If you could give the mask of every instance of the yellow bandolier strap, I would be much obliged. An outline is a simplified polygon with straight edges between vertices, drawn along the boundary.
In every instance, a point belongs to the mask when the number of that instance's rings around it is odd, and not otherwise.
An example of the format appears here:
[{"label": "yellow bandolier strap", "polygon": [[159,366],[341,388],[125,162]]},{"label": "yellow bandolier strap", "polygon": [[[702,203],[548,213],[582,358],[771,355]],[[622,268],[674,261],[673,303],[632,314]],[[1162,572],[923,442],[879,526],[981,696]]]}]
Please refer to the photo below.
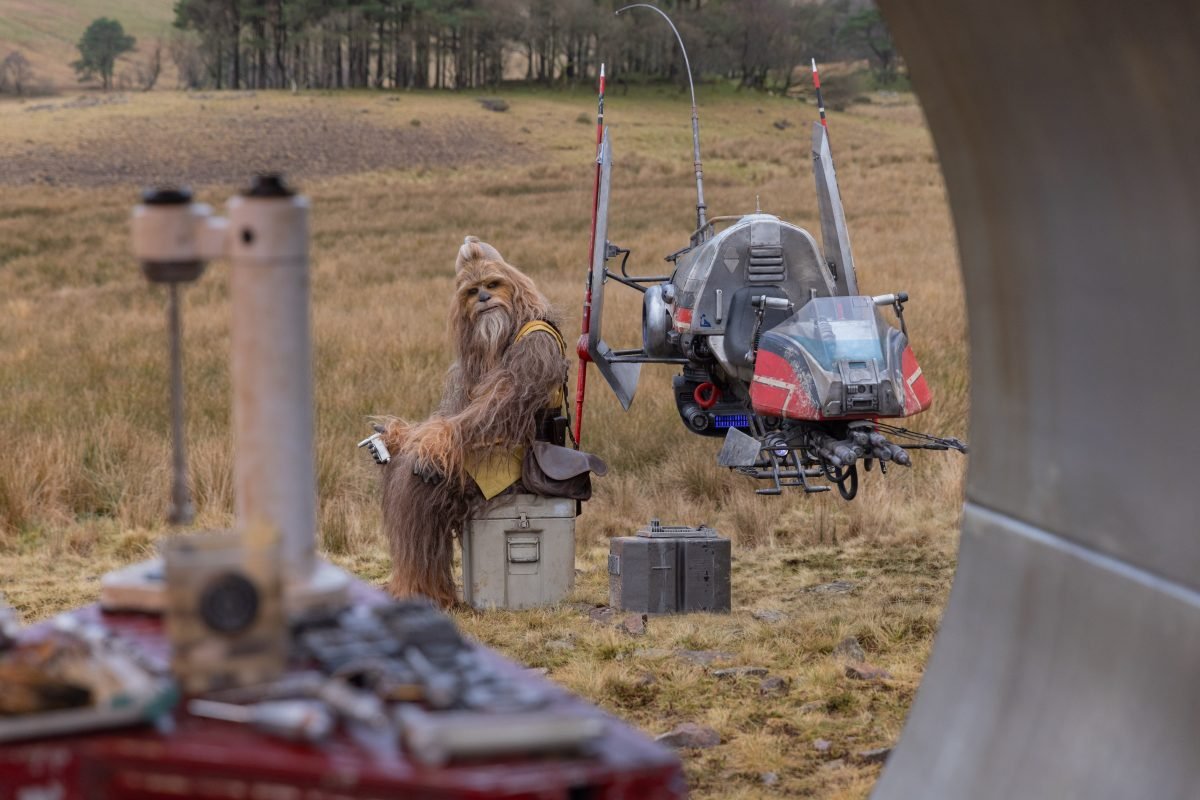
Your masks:
[{"label": "yellow bandolier strap", "polygon": [[[524,448],[519,448],[510,453],[492,453],[489,458],[476,455],[468,457],[467,470],[478,486],[485,499],[489,499],[501,493],[520,478]],[[550,334],[557,343],[562,354],[566,357],[566,343],[559,331],[551,324],[542,320],[535,320],[522,325],[514,339],[514,344],[532,333],[541,332]],[[566,388],[565,384],[554,389],[549,398],[548,408],[561,408],[566,400]]]},{"label": "yellow bandolier strap", "polygon": [[[549,322],[542,320],[534,320],[523,325],[519,330],[514,339],[514,344],[530,334],[536,332],[544,332],[550,334],[556,342],[564,358],[568,355],[566,343],[560,332]],[[547,408],[561,408],[566,399],[565,385],[558,387],[551,394]]]}]

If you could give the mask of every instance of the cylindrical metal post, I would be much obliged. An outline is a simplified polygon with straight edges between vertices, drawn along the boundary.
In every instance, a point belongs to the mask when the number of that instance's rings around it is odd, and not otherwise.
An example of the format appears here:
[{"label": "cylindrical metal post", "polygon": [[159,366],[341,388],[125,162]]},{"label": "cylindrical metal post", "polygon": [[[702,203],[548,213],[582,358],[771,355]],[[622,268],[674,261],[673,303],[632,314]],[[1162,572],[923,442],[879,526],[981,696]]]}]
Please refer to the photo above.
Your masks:
[{"label": "cylindrical metal post", "polygon": [[185,188],[163,187],[145,191],[142,204],[135,207],[131,223],[132,245],[143,272],[150,281],[168,285],[168,321],[172,458],[171,502],[167,517],[169,523],[178,526],[188,525],[193,521],[194,511],[188,485],[186,449],[184,438],[184,410],[182,364],[182,331],[179,290],[179,284],[196,280],[202,274],[214,238],[220,237],[221,225],[209,225],[209,206],[192,203],[191,191]]},{"label": "cylindrical metal post", "polygon": [[313,572],[316,534],[316,503],[313,393],[309,315],[308,220],[309,202],[286,188],[276,176],[263,176],[246,192],[229,200],[229,253],[231,261],[232,349],[235,509],[239,529],[265,523],[279,532],[286,577],[305,581]]},{"label": "cylindrical metal post", "polygon": [[170,380],[172,444],[173,448],[172,461],[173,467],[171,504],[167,521],[173,525],[188,525],[194,520],[194,510],[189,491],[188,482],[186,448],[184,436],[184,409],[182,363],[182,330],[178,281],[168,283],[168,317],[170,360]]}]

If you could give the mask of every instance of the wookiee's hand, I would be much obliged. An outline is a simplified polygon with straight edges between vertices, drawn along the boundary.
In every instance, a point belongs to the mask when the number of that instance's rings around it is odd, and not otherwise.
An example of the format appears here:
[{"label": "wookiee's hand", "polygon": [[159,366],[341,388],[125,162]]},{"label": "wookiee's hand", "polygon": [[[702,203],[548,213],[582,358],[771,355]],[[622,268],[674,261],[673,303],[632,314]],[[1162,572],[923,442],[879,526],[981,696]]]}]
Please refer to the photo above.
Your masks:
[{"label": "wookiee's hand", "polygon": [[450,454],[453,448],[453,428],[446,420],[435,417],[417,426],[411,432],[403,446],[403,452],[414,459],[413,471],[427,482],[435,482],[445,477],[450,472]]},{"label": "wookiee's hand", "polygon": [[441,473],[427,466],[423,466],[418,462],[414,462],[413,467],[413,474],[419,477],[425,483],[431,485],[436,485],[442,482],[445,476]]},{"label": "wookiee's hand", "polygon": [[374,426],[377,431],[382,434],[383,442],[391,453],[399,453],[404,447],[414,427],[406,421],[397,419],[388,422],[386,426]]}]

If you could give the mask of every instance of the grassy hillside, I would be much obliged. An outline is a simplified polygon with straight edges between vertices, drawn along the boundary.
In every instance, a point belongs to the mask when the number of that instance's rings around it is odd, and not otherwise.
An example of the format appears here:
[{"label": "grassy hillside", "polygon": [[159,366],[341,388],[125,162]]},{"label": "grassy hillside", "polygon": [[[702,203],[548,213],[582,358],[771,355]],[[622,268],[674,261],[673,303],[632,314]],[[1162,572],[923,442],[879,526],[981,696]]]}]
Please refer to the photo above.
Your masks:
[{"label": "grassy hillside", "polygon": [[[79,57],[76,45],[88,25],[97,18],[106,17],[119,20],[127,32],[137,37],[140,53],[130,54],[130,58],[139,58],[155,38],[169,37],[173,13],[173,0],[0,0],[0,58],[13,50],[21,50],[30,61],[37,81],[68,89],[79,86],[69,64]],[[164,69],[170,69],[166,56],[164,47]]]},{"label": "grassy hillside", "polygon": [[[165,531],[169,454],[163,292],[148,286],[129,254],[128,215],[142,185],[158,180],[182,180],[217,207],[257,169],[283,169],[312,200],[312,279],[321,547],[326,556],[378,585],[389,569],[378,513],[378,468],[355,446],[371,413],[423,418],[434,405],[450,355],[444,324],[458,245],[466,233],[479,235],[528,272],[563,313],[567,334],[578,330],[594,160],[594,97],[531,91],[506,94],[508,113],[487,112],[471,97],[426,93],[155,93],[33,103],[0,102],[0,499],[0,590],[29,619],[95,600],[100,574],[151,554]],[[671,399],[669,367],[646,368],[633,409],[624,413],[593,370],[583,440],[612,466],[579,520],[578,580],[572,603],[536,613],[455,613],[468,632],[655,735],[689,720],[717,729],[722,745],[683,753],[695,798],[865,797],[880,768],[865,752],[894,743],[921,675],[952,578],[965,458],[953,453],[917,453],[914,469],[865,474],[859,498],[849,505],[833,494],[761,497],[749,480],[715,466],[718,443],[685,432]],[[962,436],[967,411],[965,317],[951,223],[932,143],[913,99],[878,97],[830,116],[831,133],[863,292],[909,291],[908,330],[937,399],[913,428]],[[694,196],[687,100],[675,91],[611,92],[606,109],[616,149],[610,239],[632,249],[631,274],[655,274],[692,229]],[[706,198],[713,215],[762,209],[817,230],[809,145],[810,104],[748,94],[719,97],[701,90]],[[733,614],[651,618],[644,634],[622,630],[591,610],[607,601],[606,540],[634,532],[653,515],[671,524],[708,523],[734,539]],[[199,527],[224,527],[232,520],[228,268],[219,262],[183,294],[189,454]],[[610,284],[605,325],[616,345],[636,341],[641,299]],[[838,645],[850,637],[890,678],[860,681],[847,675]],[[757,673],[721,676],[717,669],[758,667],[787,682],[766,687]]]}]

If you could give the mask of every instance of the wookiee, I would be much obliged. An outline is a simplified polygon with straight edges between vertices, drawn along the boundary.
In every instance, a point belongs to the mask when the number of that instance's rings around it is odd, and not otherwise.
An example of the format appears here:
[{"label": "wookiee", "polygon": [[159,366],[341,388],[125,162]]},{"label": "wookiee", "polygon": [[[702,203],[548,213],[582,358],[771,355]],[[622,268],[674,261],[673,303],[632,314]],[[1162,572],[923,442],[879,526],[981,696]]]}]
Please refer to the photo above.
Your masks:
[{"label": "wookiee", "polygon": [[568,366],[563,341],[549,303],[527,276],[505,261],[496,249],[470,235],[459,250],[456,265],[456,289],[450,310],[449,326],[458,357],[448,371],[440,407],[429,419],[416,424],[393,418],[384,428],[383,441],[394,456],[386,466],[383,481],[383,519],[394,565],[388,591],[395,596],[424,595],[446,608],[456,602],[452,572],[453,536],[459,534],[484,501],[510,488],[520,478],[521,452],[531,445],[547,413],[559,414]]}]

